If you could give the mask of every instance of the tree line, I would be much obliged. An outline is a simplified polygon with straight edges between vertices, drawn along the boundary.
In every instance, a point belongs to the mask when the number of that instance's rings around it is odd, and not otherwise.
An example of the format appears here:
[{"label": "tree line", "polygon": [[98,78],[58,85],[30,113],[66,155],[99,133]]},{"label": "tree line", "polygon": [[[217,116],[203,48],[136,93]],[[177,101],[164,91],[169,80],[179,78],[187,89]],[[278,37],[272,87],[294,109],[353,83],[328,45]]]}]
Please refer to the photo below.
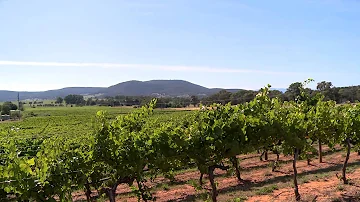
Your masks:
[{"label": "tree line", "polygon": [[[86,99],[81,95],[70,94],[63,98],[59,97],[56,99],[55,104],[62,104],[65,102],[66,105],[87,106],[114,106],[112,107],[119,106],[143,106],[150,102],[155,97],[149,96],[126,96],[120,95],[113,97],[107,96],[103,98],[95,98],[91,97]],[[157,98],[158,100],[157,108],[178,108],[185,107],[191,105],[200,105],[200,99],[196,96],[191,96],[189,97],[169,97]],[[39,102],[29,102],[29,104],[39,104]]]},{"label": "tree line", "polygon": [[17,110],[18,108],[19,107],[15,104],[11,102],[4,102],[1,106],[0,104],[0,109],[1,115],[9,115],[11,110]]},{"label": "tree line", "polygon": [[[344,103],[348,102],[353,103],[360,101],[360,86],[338,87],[333,86],[332,82],[324,81],[317,83],[316,89],[306,88],[303,90],[312,98],[320,95],[321,93],[324,97],[324,101],[334,100],[337,103]],[[230,102],[233,104],[238,104],[248,102],[252,100],[256,96],[259,91],[247,90],[240,90],[236,93],[232,93],[225,90],[221,90],[221,91],[217,93],[203,99],[202,101],[207,101],[211,103],[213,102],[220,103],[224,104]],[[269,98],[279,98],[283,101],[291,101],[295,99],[300,96],[301,92],[299,89],[301,89],[302,83],[300,82],[296,82],[289,85],[285,92],[277,90],[269,90]]]},{"label": "tree line", "polygon": [[[219,92],[208,96],[201,96],[195,95],[172,97],[160,97],[156,98],[158,101],[155,107],[158,108],[181,108],[191,106],[208,105],[215,103],[225,104],[229,102],[234,105],[249,102],[255,98],[255,96],[261,91],[253,90],[240,90],[236,92],[230,92],[226,90],[220,90]],[[83,95],[70,94],[64,97],[58,97],[55,102],[48,106],[58,105],[60,106],[65,102],[66,105],[86,106],[133,106],[143,106],[151,101],[155,97],[151,96],[130,96],[118,95],[113,97],[107,96],[102,98],[92,97],[85,99]],[[354,103],[360,100],[360,86],[336,87],[330,82],[324,81],[317,83],[316,89],[306,88],[304,89],[310,97],[315,97],[322,93],[325,101],[332,100],[338,103],[343,103],[347,102]],[[277,90],[269,90],[269,98],[278,98],[284,101],[291,101],[296,99],[300,94],[299,88],[303,84],[300,82],[296,82],[289,85],[285,92]],[[42,102],[38,101],[29,102],[29,106],[34,106],[37,104],[45,107]]]},{"label": "tree line", "polygon": [[[157,98],[156,108],[180,108],[190,106],[198,106],[199,104],[208,105],[215,103],[225,104],[229,102],[234,105],[249,102],[255,98],[255,96],[261,91],[249,90],[240,90],[234,93],[224,90],[218,91],[218,93],[205,97],[195,95],[178,97],[163,97]],[[120,95],[112,97],[108,96],[103,98],[88,98],[86,101],[82,95],[69,95],[62,99],[61,97],[57,98],[57,103],[62,103],[64,100],[66,104],[93,106],[95,105],[104,106],[143,106],[151,101],[155,97],[149,96],[128,96]],[[338,103],[343,103],[347,102],[354,103],[360,100],[360,86],[336,87],[330,82],[324,81],[317,83],[316,89],[306,88],[303,90],[312,98],[320,95],[321,93],[324,97],[324,101],[332,100]],[[296,82],[289,85],[285,92],[277,90],[269,90],[269,98],[278,98],[284,101],[292,101],[301,95],[300,89],[302,82]]]}]

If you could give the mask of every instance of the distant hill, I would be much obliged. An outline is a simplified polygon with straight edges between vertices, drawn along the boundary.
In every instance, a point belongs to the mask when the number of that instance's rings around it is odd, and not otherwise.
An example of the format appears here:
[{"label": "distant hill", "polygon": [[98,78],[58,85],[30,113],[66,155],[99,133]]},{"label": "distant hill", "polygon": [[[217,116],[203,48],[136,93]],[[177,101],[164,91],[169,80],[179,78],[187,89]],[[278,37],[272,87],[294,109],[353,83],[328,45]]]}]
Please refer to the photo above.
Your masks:
[{"label": "distant hill", "polygon": [[99,93],[103,92],[106,88],[96,87],[67,87],[69,88],[64,88],[56,90],[51,90],[42,92],[43,96],[51,97],[53,98],[60,97],[64,97],[70,94],[77,94],[90,95]]},{"label": "distant hill", "polygon": [[[98,93],[103,91],[106,88],[94,87],[68,87],[70,88],[65,88],[54,90],[45,91],[37,92],[19,92],[20,94],[20,98],[21,100],[32,99],[54,99],[58,97],[65,97],[66,95],[73,94],[77,94],[90,95]],[[18,92],[12,91],[0,90],[0,100],[1,102],[6,101],[12,101],[17,100]]]},{"label": "distant hill", "polygon": [[104,94],[112,96],[121,94],[122,95],[130,95],[134,96],[158,94],[170,96],[193,95],[205,94],[206,95],[212,94],[217,92],[217,89],[211,89],[195,84],[186,81],[180,80],[152,80],[150,81],[129,81],[117,84],[108,88],[104,92]]},{"label": "distant hill", "polygon": [[[181,96],[192,95],[207,96],[216,93],[223,89],[219,88],[207,88],[187,81],[181,80],[153,80],[149,81],[128,81],[124,82],[111,86],[107,88],[95,87],[71,87],[54,90],[45,91],[39,92],[20,92],[20,100],[31,99],[54,99],[57,97],[64,97],[70,94],[93,95],[100,94],[103,96],[114,96],[118,95],[137,96],[151,96],[149,95],[158,96]],[[17,99],[17,92],[13,91],[0,90],[0,101],[12,101]],[[236,92],[240,89],[227,89],[228,91],[232,92]]]},{"label": "distant hill", "polygon": [[284,93],[285,93],[287,89],[285,88],[271,88],[271,90],[278,90]]}]

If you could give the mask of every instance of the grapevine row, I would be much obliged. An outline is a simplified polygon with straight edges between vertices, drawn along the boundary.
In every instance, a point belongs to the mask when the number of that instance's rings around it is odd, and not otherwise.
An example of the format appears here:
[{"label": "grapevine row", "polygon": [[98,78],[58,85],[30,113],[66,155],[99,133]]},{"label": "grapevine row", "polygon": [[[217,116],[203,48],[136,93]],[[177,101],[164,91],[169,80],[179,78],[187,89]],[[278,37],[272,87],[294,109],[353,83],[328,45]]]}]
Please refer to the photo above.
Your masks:
[{"label": "grapevine row", "polygon": [[[175,170],[186,168],[190,163],[194,163],[201,173],[200,184],[204,174],[208,175],[212,189],[211,195],[212,201],[217,201],[217,190],[214,174],[215,169],[229,170],[229,164],[223,164],[227,161],[235,168],[237,180],[242,181],[237,155],[246,154],[259,150],[268,150],[293,156],[294,180],[294,192],[296,200],[301,200],[298,188],[296,163],[299,158],[309,158],[308,153],[314,150],[313,143],[319,143],[319,161],[322,162],[322,144],[328,145],[332,149],[337,143],[342,145],[348,150],[342,173],[342,182],[347,183],[346,168],[350,153],[351,146],[360,147],[360,107],[349,105],[338,106],[332,101],[323,102],[322,97],[310,98],[303,92],[296,101],[282,102],[276,98],[270,99],[268,93],[270,86],[263,89],[251,102],[235,106],[215,104],[201,109],[186,116],[180,116],[165,120],[152,115],[156,100],[140,109],[125,116],[120,116],[111,121],[104,111],[97,112],[92,135],[66,135],[49,137],[36,142],[32,145],[28,142],[21,144],[14,139],[3,139],[0,146],[0,189],[0,198],[15,198],[20,201],[72,201],[72,193],[77,190],[85,190],[88,200],[91,201],[91,190],[95,189],[101,194],[106,194],[110,201],[115,201],[115,193],[119,184],[129,184],[140,201],[154,200],[147,182],[161,175],[173,179]],[[40,148],[35,151],[19,152],[19,148]]]}]

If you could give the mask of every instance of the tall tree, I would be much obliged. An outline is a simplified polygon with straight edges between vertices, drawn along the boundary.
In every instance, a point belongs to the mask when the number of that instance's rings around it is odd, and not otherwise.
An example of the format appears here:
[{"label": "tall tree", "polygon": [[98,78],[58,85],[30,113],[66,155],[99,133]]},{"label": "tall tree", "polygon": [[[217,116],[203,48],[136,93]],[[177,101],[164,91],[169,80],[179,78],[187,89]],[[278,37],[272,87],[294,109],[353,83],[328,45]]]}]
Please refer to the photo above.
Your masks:
[{"label": "tall tree", "polygon": [[285,93],[289,100],[295,100],[301,96],[301,92],[302,84],[301,82],[297,82],[290,84],[290,85],[287,89]]},{"label": "tall tree", "polygon": [[335,89],[331,82],[322,81],[317,84],[317,89],[320,93],[324,95],[324,99],[325,101],[330,100],[338,101],[338,91],[336,87]]},{"label": "tall tree", "polygon": [[17,110],[18,108],[19,107],[15,104],[11,102],[5,102],[2,106],[2,114],[10,114],[10,111],[13,110]]},{"label": "tall tree", "polygon": [[92,106],[97,104],[96,103],[92,98],[88,98],[86,102],[87,107],[88,106]]},{"label": "tall tree", "polygon": [[269,92],[268,96],[271,98],[277,98],[275,97],[283,99],[283,93],[281,91],[277,90],[269,90]]},{"label": "tall tree", "polygon": [[199,98],[197,96],[193,95],[190,97],[190,100],[191,104],[195,106],[199,104],[200,102]]},{"label": "tall tree", "polygon": [[232,93],[225,90],[222,90],[220,91],[219,92],[208,97],[206,101],[211,102],[207,104],[218,103],[225,104],[230,102],[231,100]]},{"label": "tall tree", "polygon": [[57,98],[55,103],[58,104],[62,104],[64,100],[62,97],[59,97]]},{"label": "tall tree", "polygon": [[232,94],[231,96],[231,100],[232,104],[237,104],[242,103],[249,102],[254,99],[257,93],[256,91],[248,90],[240,90],[237,92]]},{"label": "tall tree", "polygon": [[323,81],[318,83],[317,84],[317,90],[322,91],[324,91],[328,90],[333,87],[332,83],[330,82]]}]

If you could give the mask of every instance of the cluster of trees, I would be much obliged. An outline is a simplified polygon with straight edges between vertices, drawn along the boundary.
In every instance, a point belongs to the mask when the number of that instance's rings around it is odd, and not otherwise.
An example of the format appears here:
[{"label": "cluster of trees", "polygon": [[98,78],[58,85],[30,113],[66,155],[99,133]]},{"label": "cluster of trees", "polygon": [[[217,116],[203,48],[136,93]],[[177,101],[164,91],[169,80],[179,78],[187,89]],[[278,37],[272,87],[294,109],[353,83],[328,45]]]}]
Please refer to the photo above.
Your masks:
[{"label": "cluster of trees", "polygon": [[[331,82],[323,81],[318,83],[315,90],[309,88],[305,88],[304,91],[311,97],[316,97],[320,92],[324,97],[325,101],[329,100],[333,100],[337,103],[342,103],[349,102],[354,103],[360,100],[360,86],[340,87],[335,87]],[[206,98],[201,101],[204,103],[226,103],[231,102],[232,104],[236,104],[248,102],[252,100],[256,96],[259,91],[245,90],[241,90],[235,93],[232,93],[225,90],[221,90],[221,91]],[[290,85],[284,93],[278,90],[269,90],[269,97],[273,98],[277,97],[284,101],[289,101],[293,100],[301,94],[299,88],[303,84],[300,82],[295,82]]]},{"label": "cluster of trees", "polygon": [[[89,98],[85,101],[82,95],[69,95],[64,98],[66,104],[71,104],[91,106],[97,105],[100,106],[143,106],[150,102],[154,97],[148,96],[124,96],[120,95],[113,97],[108,96],[104,98],[98,99],[100,98]],[[195,106],[200,104],[200,99],[196,96],[192,96],[188,97],[169,97],[157,98],[158,101],[155,108],[178,108],[185,107],[191,105],[195,105]]]},{"label": "cluster of trees", "polygon": [[10,115],[10,111],[13,110],[17,110],[18,108],[19,107],[15,104],[11,102],[5,102],[1,105],[0,106],[1,115]]},{"label": "cluster of trees", "polygon": [[64,100],[62,97],[57,97],[56,102],[55,100],[55,104],[62,104]]},{"label": "cluster of trees", "polygon": [[65,98],[59,97],[56,98],[55,102],[51,102],[50,104],[44,104],[44,102],[42,101],[30,101],[28,102],[29,106],[34,106],[32,107],[39,106],[63,106],[64,100],[66,104],[83,105],[87,104],[86,103],[83,96],[82,95],[78,95],[70,94],[71,95],[67,95]]},{"label": "cluster of trees", "polygon": [[125,96],[119,95],[114,97],[108,96],[102,99],[95,98],[97,99],[90,98],[87,100],[87,104],[90,103],[91,105],[110,106],[128,106],[141,105],[142,102],[148,98],[145,96]]},{"label": "cluster of trees", "polygon": [[33,101],[29,101],[28,103],[30,106],[41,105],[45,102],[41,101],[38,101],[37,100]]},{"label": "cluster of trees", "polygon": [[[154,97],[148,96],[127,96],[117,95],[119,96],[111,97],[106,97],[103,99],[95,99],[95,100],[91,98],[86,102],[88,103],[92,103],[92,105],[111,106],[143,106],[150,102]],[[157,98],[158,101],[156,105],[157,108],[179,108],[188,106],[191,104],[197,105],[201,102],[200,101],[197,97],[198,96],[193,96],[189,97],[167,97]],[[91,102],[88,101],[90,100]]]},{"label": "cluster of trees", "polygon": [[[68,106],[68,104],[81,105],[85,105],[86,103],[83,96],[81,95],[69,94],[71,95],[68,95],[63,99]],[[60,101],[60,98],[58,98],[57,101]]]}]

